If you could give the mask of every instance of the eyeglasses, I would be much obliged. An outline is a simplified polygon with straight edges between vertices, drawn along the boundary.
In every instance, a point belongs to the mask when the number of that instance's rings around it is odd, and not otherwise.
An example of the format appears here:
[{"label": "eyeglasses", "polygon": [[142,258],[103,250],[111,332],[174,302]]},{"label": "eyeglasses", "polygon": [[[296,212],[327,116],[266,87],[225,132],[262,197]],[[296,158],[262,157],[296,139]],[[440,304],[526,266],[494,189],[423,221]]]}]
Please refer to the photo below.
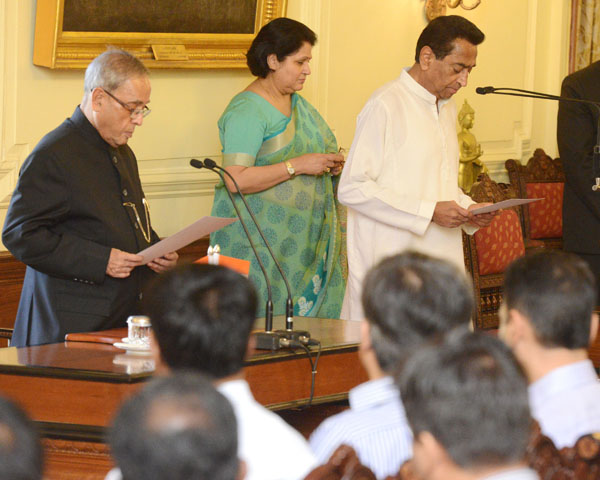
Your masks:
[{"label": "eyeglasses", "polygon": [[130,113],[130,119],[134,119],[140,115],[143,117],[145,117],[151,113],[151,109],[146,105],[141,108],[134,108],[130,107],[125,103],[112,94],[108,91],[101,87],[100,88],[107,94],[123,107],[126,110]]}]

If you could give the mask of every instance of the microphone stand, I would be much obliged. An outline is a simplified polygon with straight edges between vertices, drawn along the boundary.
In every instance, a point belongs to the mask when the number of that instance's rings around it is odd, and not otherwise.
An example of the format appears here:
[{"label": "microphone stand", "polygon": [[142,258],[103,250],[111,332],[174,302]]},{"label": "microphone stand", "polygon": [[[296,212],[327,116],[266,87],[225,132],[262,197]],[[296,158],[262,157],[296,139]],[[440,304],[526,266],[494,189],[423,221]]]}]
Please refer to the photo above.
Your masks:
[{"label": "microphone stand", "polygon": [[[265,332],[258,332],[254,334],[256,341],[256,349],[277,350],[282,347],[292,346],[291,341],[298,341],[304,344],[310,342],[310,332],[293,330],[293,306],[291,290],[287,279],[255,217],[237,183],[227,170],[220,167],[212,159],[206,158],[203,162],[196,159],[191,159],[190,164],[196,168],[206,168],[213,171],[221,178],[231,202],[241,223],[263,273],[267,287],[268,298],[265,319]],[[288,295],[286,303],[286,330],[272,331],[273,307],[270,281],[249,233],[231,193],[226,185],[223,172],[230,178],[254,223],[285,283]]]},{"label": "microphone stand", "polygon": [[[503,87],[496,88],[491,86],[485,87],[476,87],[476,93],[482,95],[491,94],[515,96],[522,97],[543,99],[581,103],[595,106],[598,110],[600,115],[600,102],[596,102],[588,100],[573,98],[558,96],[544,93],[513,88]],[[600,190],[600,116],[599,114],[597,129],[597,133],[596,144],[593,150],[593,155],[592,172],[595,179],[595,183],[591,188],[594,192]]]},{"label": "microphone stand", "polygon": [[205,167],[214,171],[218,174],[222,172],[230,178],[244,204],[264,243],[280,274],[285,284],[288,296],[286,302],[286,319],[285,330],[277,330],[276,333],[290,340],[298,340],[306,344],[310,338],[310,333],[307,331],[299,331],[293,330],[293,303],[291,289],[287,278],[280,264],[274,254],[271,247],[246,200],[245,196],[241,191],[237,182],[229,172],[218,165],[211,159],[207,158],[203,161]]},{"label": "microphone stand", "polygon": [[[262,349],[277,350],[281,347],[280,336],[272,332],[273,314],[273,306],[271,285],[265,268],[256,249],[246,225],[236,204],[230,191],[225,187],[231,202],[236,212],[238,218],[247,237],[264,277],[267,288],[267,300],[265,308],[265,332],[257,334],[261,336],[257,340],[257,348]],[[196,159],[192,159],[189,164],[197,169],[207,168],[203,162]],[[219,175],[224,183],[224,179],[220,172],[214,172]]]}]

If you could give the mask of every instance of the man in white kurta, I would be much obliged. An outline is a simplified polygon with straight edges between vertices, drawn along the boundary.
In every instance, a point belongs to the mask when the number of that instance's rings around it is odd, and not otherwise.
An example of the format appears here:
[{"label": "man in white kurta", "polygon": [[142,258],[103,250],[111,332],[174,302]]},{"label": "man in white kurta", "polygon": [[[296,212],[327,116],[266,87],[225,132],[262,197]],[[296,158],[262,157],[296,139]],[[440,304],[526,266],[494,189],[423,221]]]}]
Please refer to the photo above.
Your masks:
[{"label": "man in white kurta", "polygon": [[[450,97],[467,82],[468,74],[475,64],[478,43],[484,40],[483,34],[469,21],[461,17],[447,16],[436,19],[424,30],[417,44],[417,63],[403,71],[400,77],[377,90],[368,101],[358,117],[356,133],[348,159],[341,177],[338,193],[340,202],[349,207],[347,232],[349,273],[342,317],[360,321],[363,317],[360,301],[362,281],[368,269],[385,257],[409,248],[447,259],[464,269],[461,227],[471,234],[480,226],[486,226],[492,219],[491,215],[474,215],[469,211],[475,203],[461,191],[458,185],[459,153],[456,130],[456,107]],[[440,53],[439,45],[431,47],[427,44],[428,34],[443,35],[449,23],[470,30],[461,37],[447,37],[448,54]]]}]

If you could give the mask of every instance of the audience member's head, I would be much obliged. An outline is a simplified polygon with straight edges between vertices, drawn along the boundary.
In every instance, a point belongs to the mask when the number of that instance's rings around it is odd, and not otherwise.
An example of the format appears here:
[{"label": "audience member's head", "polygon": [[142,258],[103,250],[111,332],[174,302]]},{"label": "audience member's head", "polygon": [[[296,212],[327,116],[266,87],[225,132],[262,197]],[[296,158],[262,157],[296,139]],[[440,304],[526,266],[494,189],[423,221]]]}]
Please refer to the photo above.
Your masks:
[{"label": "audience member's head", "polygon": [[597,326],[597,317],[593,312],[596,302],[596,289],[594,277],[586,263],[575,255],[556,250],[535,252],[515,260],[505,272],[503,304],[500,311],[500,335],[515,350],[515,354],[521,361],[521,354],[532,351],[532,344],[541,349],[586,350],[589,344],[591,332],[595,333]]},{"label": "audience member's head", "polygon": [[233,410],[229,402],[217,391],[209,380],[195,373],[182,372],[152,380],[146,387],[123,404],[114,421],[109,436],[113,456],[124,480],[234,480],[243,474],[237,455],[237,425]]},{"label": "audience member's head", "polygon": [[178,267],[159,276],[145,295],[144,311],[151,319],[154,337],[160,351],[160,359],[171,369],[193,369],[219,379],[238,373],[242,369],[251,331],[256,316],[256,296],[253,286],[245,277],[227,268],[204,264],[191,264]]},{"label": "audience member's head", "polygon": [[0,477],[4,479],[17,480],[37,480],[43,477],[43,452],[38,433],[33,424],[24,412],[17,405],[6,399],[0,397]]},{"label": "audience member's head", "polygon": [[384,259],[368,272],[363,285],[362,302],[368,325],[368,342],[375,353],[379,365],[383,371],[390,372],[422,343],[446,332],[454,327],[467,325],[471,317],[473,306],[473,291],[465,275],[449,262],[422,254],[409,251]]},{"label": "audience member's head", "polygon": [[486,334],[474,333],[461,329],[453,332],[441,343],[430,344],[416,352],[407,362],[399,378],[399,385],[408,420],[414,433],[413,462],[416,471],[424,480],[460,478],[466,471],[477,478],[493,471],[516,466],[523,460],[531,426],[526,380],[522,371],[509,349],[499,340]]}]

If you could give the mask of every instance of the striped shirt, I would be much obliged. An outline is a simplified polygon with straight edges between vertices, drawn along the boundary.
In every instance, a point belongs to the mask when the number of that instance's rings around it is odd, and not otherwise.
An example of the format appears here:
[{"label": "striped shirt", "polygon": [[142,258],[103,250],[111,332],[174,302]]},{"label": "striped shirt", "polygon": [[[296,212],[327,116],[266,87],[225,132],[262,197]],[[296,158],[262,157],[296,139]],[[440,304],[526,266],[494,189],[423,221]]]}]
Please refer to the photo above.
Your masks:
[{"label": "striped shirt", "polygon": [[386,377],[366,382],[352,389],[349,394],[350,409],[326,419],[313,433],[310,438],[310,445],[321,463],[325,463],[339,445],[346,444],[354,448],[361,462],[372,470],[379,479],[384,478],[389,475],[395,475],[404,461],[412,457],[412,435],[398,391],[391,377]]},{"label": "striped shirt", "polygon": [[542,433],[552,439],[557,449],[574,446],[579,437],[589,433],[600,432],[600,384],[598,377],[590,360],[585,360],[558,368],[549,373],[529,386],[529,399],[532,416],[539,422]]}]

